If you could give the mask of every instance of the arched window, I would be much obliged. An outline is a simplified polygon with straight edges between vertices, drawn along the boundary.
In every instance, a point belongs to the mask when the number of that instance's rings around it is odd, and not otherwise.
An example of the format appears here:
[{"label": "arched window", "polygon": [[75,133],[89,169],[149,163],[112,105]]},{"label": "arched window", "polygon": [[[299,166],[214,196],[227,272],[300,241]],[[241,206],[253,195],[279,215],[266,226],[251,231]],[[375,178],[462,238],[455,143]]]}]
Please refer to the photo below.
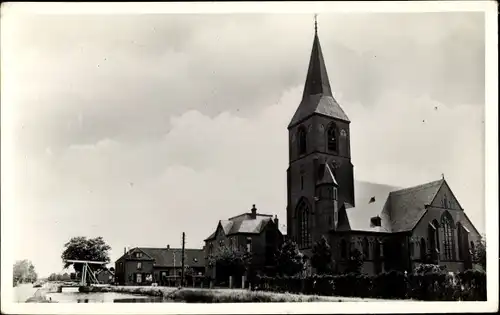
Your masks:
[{"label": "arched window", "polygon": [[311,242],[310,226],[309,217],[309,207],[305,199],[301,199],[297,206],[297,213],[298,235],[298,245],[302,248],[306,248],[310,246]]},{"label": "arched window", "polygon": [[380,258],[381,254],[381,244],[379,240],[375,240],[374,243],[374,259],[376,259]]},{"label": "arched window", "polygon": [[347,244],[345,239],[342,239],[340,243],[341,251],[341,257],[345,259],[347,256]]},{"label": "arched window", "polygon": [[421,238],[420,243],[420,258],[421,260],[425,260],[426,256],[426,243],[424,238]]},{"label": "arched window", "polygon": [[444,240],[444,253],[445,259],[450,261],[455,259],[455,249],[454,228],[454,224],[453,219],[450,214],[446,210],[441,217],[441,224],[443,228]]},{"label": "arched window", "polygon": [[[463,235],[462,226],[460,222],[458,222],[457,225],[457,229],[458,247],[458,258],[459,260],[463,260],[464,258],[464,248]],[[467,243],[464,244],[467,245]]]},{"label": "arched window", "polygon": [[436,219],[435,218],[432,222],[436,230],[435,237],[436,244],[436,248],[438,253],[440,252],[440,248],[439,231],[440,225]]},{"label": "arched window", "polygon": [[299,155],[305,154],[307,151],[307,133],[305,127],[301,126],[298,130],[297,137],[298,145],[298,149]]},{"label": "arched window", "polygon": [[365,237],[362,242],[362,247],[364,259],[369,259],[369,243],[367,238]]},{"label": "arched window", "polygon": [[337,151],[338,147],[337,134],[337,129],[335,124],[333,123],[332,123],[328,126],[327,133],[327,144],[328,150],[333,151]]}]

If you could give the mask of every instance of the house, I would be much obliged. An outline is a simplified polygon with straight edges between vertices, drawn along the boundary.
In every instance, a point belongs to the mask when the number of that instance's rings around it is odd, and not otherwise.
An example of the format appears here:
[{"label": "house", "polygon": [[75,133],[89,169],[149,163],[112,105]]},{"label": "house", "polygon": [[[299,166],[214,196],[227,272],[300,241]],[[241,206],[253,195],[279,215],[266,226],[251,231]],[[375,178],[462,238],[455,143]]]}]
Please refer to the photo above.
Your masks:
[{"label": "house", "polygon": [[328,239],[332,248],[332,260],[337,271],[342,272],[348,268],[348,259],[352,250],[358,249],[364,256],[363,272],[371,274],[389,270],[412,270],[417,264],[430,263],[445,265],[452,271],[461,271],[472,267],[472,252],[474,245],[481,237],[463,209],[444,176],[437,180],[406,188],[402,188],[376,184],[355,182],[350,145],[350,121],[346,113],[333,96],[317,31],[316,29],[302,99],[288,126],[289,136],[289,166],[287,172],[287,236],[297,243],[306,256],[310,257],[313,244],[323,236]]},{"label": "house", "polygon": [[[181,277],[182,271],[182,249],[178,248],[171,248],[168,244],[166,248],[137,247],[125,252],[115,263],[115,276],[117,284],[124,285],[150,285],[153,283],[160,285],[166,285],[173,284],[172,279],[176,280],[178,284]],[[184,256],[185,274],[187,277],[198,276],[205,274],[205,255],[203,249],[184,249]]]},{"label": "house", "polygon": [[114,269],[112,268],[109,269],[105,268],[107,269],[103,269],[99,270],[96,274],[96,277],[100,284],[113,284],[114,282],[115,275],[114,274]]},{"label": "house", "polygon": [[249,213],[245,213],[232,217],[227,220],[220,220],[217,225],[214,232],[205,240],[206,270],[206,275],[218,279],[216,266],[209,266],[209,258],[217,254],[221,248],[226,247],[243,252],[248,252],[251,256],[252,267],[256,270],[261,270],[273,265],[274,253],[283,241],[285,231],[283,227],[279,225],[279,221],[277,217],[272,215],[258,213],[254,204]]}]

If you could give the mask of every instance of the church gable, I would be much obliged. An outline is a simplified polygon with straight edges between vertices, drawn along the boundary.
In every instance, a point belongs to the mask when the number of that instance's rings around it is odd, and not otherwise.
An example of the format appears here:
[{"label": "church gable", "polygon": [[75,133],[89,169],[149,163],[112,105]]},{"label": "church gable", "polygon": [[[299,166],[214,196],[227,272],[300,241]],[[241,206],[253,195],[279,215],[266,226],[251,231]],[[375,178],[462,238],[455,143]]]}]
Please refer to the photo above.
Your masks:
[{"label": "church gable", "polygon": [[435,197],[431,203],[431,206],[436,208],[440,208],[454,210],[463,210],[455,196],[448,185],[446,181],[443,181],[443,183],[440,188]]}]

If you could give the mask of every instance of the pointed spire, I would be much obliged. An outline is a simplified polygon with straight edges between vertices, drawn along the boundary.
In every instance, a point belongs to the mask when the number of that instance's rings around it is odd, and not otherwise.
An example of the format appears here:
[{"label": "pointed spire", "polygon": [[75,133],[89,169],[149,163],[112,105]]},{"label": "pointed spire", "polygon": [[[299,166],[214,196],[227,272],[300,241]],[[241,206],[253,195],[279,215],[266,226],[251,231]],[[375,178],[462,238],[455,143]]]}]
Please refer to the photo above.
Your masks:
[{"label": "pointed spire", "polygon": [[298,124],[309,117],[313,114],[319,114],[330,117],[349,122],[349,119],[343,110],[334,98],[332,93],[324,59],[317,31],[317,15],[314,16],[314,29],[315,31],[313,43],[302,100],[288,127],[288,129]]},{"label": "pointed spire", "polygon": [[317,30],[317,15],[315,15],[315,32],[312,50],[311,53],[309,65],[304,92],[303,96],[304,98],[311,95],[323,94],[325,96],[332,96],[332,94],[325,64],[318,35]]}]

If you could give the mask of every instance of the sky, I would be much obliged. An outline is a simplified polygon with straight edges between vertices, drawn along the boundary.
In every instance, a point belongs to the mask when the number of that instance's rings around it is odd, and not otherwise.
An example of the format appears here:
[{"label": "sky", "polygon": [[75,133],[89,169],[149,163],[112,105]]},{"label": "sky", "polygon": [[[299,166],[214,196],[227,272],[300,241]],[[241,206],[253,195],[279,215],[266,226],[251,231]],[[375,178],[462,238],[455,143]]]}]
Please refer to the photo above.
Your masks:
[{"label": "sky", "polygon": [[[181,247],[181,232],[186,232],[186,247],[199,249],[221,220],[249,211],[254,203],[260,213],[276,214],[284,223],[286,216],[286,172],[288,161],[287,126],[301,99],[314,33],[313,15],[307,14],[233,14],[227,15],[131,14],[127,15],[31,15],[10,20],[8,31],[2,31],[2,52],[12,57],[1,76],[8,89],[10,112],[8,130],[2,119],[2,142],[6,136],[13,143],[11,176],[1,186],[9,185],[15,201],[12,213],[14,259],[31,259],[39,274],[45,276],[62,270],[61,252],[65,243],[73,236],[102,237],[112,247],[111,262],[120,257],[125,247]],[[351,152],[357,180],[405,187],[439,179],[443,174],[467,214],[480,232],[485,230],[484,186],[485,33],[483,13],[369,13],[319,14],[318,32],[334,96],[351,120]]]}]

